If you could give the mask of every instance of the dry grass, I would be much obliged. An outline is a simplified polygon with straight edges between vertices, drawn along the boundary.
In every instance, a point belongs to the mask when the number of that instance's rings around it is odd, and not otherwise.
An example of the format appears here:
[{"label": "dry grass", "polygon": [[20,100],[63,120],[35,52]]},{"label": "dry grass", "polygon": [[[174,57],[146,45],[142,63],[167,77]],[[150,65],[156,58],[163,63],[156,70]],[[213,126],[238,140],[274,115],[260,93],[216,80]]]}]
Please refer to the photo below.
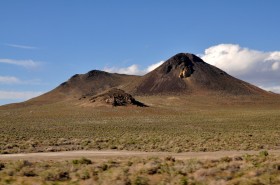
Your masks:
[{"label": "dry grass", "polygon": [[[60,103],[22,108],[8,109],[0,106],[0,153],[9,153],[96,149],[100,150],[105,149],[149,151],[166,151],[177,152],[200,151],[237,150],[253,150],[280,149],[280,102],[278,98],[273,99],[250,97],[211,97],[187,96],[183,98],[175,97],[136,97],[141,101],[151,106],[147,108],[119,107],[115,108],[80,107],[73,104]],[[152,184],[274,184],[280,184],[280,156],[273,156],[262,150],[259,155],[250,155],[235,157],[224,157],[218,160],[177,160],[171,157],[163,158],[119,158],[107,160],[89,160],[84,158],[70,161],[62,161],[58,162],[50,161],[40,162],[20,161],[0,162],[0,184],[86,184],[133,184],[137,185]]]},{"label": "dry grass", "polygon": [[240,98],[199,97],[193,96],[184,98],[172,97],[138,97],[139,100],[152,106],[148,108],[134,108],[130,107],[106,108],[78,107],[71,104],[67,105],[60,103],[54,104],[13,109],[6,109],[0,110],[0,153],[8,153],[52,151],[91,149],[109,149],[147,151],[164,151],[177,152],[200,151],[239,150],[280,149],[280,141],[275,138],[280,138],[280,103],[279,99],[268,99]]},{"label": "dry grass", "polygon": [[42,184],[46,185],[51,184],[85,184],[83,185],[96,184],[106,185],[108,184],[131,185],[158,184],[172,184],[185,185],[190,184],[194,185],[213,184],[228,184],[232,185],[237,184],[280,184],[280,160],[279,156],[264,155],[263,152],[258,155],[249,155],[234,157],[225,157],[214,160],[199,160],[195,159],[187,160],[177,160],[173,157],[159,158],[122,158],[107,160],[89,160],[84,158],[70,161],[62,161],[58,162],[50,161],[33,162],[25,161],[2,162],[0,172],[0,184]]}]

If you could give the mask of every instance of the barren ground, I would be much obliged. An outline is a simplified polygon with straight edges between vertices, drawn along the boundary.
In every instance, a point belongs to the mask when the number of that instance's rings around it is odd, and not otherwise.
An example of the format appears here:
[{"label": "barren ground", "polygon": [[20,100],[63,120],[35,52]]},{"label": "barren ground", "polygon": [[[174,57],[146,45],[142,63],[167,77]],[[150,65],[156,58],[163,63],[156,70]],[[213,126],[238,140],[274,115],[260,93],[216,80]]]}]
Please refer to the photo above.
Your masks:
[{"label": "barren ground", "polygon": [[[58,161],[71,160],[84,157],[93,160],[106,160],[116,158],[120,158],[143,157],[145,158],[150,157],[157,157],[162,158],[169,157],[173,157],[176,159],[184,160],[189,159],[218,159],[224,157],[233,157],[240,156],[248,154],[249,155],[257,155],[261,151],[227,151],[205,152],[190,152],[182,153],[160,152],[153,152],[123,151],[119,151],[107,150],[105,151],[72,151],[54,152],[32,153],[8,154],[0,155],[0,160],[5,161],[21,160],[36,161],[45,161],[52,160]],[[276,156],[280,156],[280,150],[269,150],[268,153]]]}]

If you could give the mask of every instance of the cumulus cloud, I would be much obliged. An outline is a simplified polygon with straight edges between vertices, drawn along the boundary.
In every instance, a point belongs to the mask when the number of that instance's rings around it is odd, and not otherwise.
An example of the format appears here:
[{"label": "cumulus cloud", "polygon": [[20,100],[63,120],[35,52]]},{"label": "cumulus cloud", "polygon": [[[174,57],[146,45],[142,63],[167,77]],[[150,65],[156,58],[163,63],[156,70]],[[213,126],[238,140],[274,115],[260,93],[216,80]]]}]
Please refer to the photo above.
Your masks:
[{"label": "cumulus cloud", "polygon": [[165,61],[160,61],[160,62],[153,64],[144,69],[140,69],[140,67],[138,65],[134,64],[130,66],[122,68],[112,67],[105,67],[104,70],[105,71],[113,73],[127,74],[132,75],[143,75],[149,72],[150,72],[162,64]]},{"label": "cumulus cloud", "polygon": [[280,92],[279,88],[280,84],[280,51],[265,52],[242,47],[236,44],[221,44],[219,45],[213,46],[205,50],[204,54],[200,55],[202,59],[206,62],[211,64],[219,68],[236,77],[254,84],[264,88],[269,89],[275,92]]},{"label": "cumulus cloud", "polygon": [[6,59],[0,59],[0,63],[2,63],[14,65],[21,66],[27,68],[35,68],[40,66],[41,62],[36,61],[32,60],[22,60]]},{"label": "cumulus cloud", "polygon": [[279,69],[280,63],[280,62],[276,62],[272,64],[272,69],[273,71],[277,71]]},{"label": "cumulus cloud", "polygon": [[113,67],[105,67],[104,70],[105,71],[113,73],[127,74],[132,75],[138,75],[142,74],[142,71],[140,70],[138,65],[134,64],[128,67],[121,68]]},{"label": "cumulus cloud", "polygon": [[26,91],[20,92],[22,91],[4,91],[0,90],[0,100],[26,100],[40,95],[44,93],[42,92]]},{"label": "cumulus cloud", "polygon": [[6,46],[17,48],[23,49],[27,49],[32,50],[37,49],[37,47],[24,45],[12,44],[6,44]]}]

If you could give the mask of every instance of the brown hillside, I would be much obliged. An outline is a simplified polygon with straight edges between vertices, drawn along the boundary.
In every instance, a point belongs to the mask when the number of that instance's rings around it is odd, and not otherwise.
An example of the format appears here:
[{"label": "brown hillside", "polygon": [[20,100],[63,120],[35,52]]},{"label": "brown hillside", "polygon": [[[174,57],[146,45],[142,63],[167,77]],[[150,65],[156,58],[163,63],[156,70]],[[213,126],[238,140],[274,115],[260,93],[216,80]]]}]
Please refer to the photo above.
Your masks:
[{"label": "brown hillside", "polygon": [[270,93],[243,81],[237,79],[229,75],[225,72],[209,64],[208,64],[198,57],[192,54],[186,53],[179,53],[169,59],[164,63],[160,66],[151,72],[142,77],[132,90],[134,94],[141,95],[169,94],[179,94],[183,93],[192,94],[197,94],[220,93],[232,95],[266,95]]},{"label": "brown hillside", "polygon": [[31,99],[25,103],[34,104],[40,103],[41,104],[48,103],[52,103],[60,101],[69,100],[78,100],[81,96],[90,94],[91,95],[96,95],[108,90],[112,88],[124,88],[130,83],[140,77],[139,76],[111,73],[106,72],[97,70],[92,70],[85,74],[76,74],[72,76],[69,80],[63,83],[53,90],[38,97]]}]

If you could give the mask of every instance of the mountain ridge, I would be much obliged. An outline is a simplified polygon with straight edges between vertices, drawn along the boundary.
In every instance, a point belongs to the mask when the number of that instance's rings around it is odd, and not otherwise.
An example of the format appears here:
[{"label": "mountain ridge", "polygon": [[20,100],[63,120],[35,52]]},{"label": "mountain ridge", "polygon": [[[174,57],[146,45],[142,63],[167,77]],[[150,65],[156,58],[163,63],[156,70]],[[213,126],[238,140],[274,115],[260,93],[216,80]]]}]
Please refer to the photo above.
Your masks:
[{"label": "mountain ridge", "polygon": [[93,96],[104,93],[114,88],[122,90],[134,96],[153,96],[170,95],[174,96],[197,95],[204,95],[215,94],[231,96],[273,96],[274,94],[259,88],[247,82],[238,79],[228,74],[224,71],[207,63],[197,56],[190,53],[178,53],[167,60],[157,68],[143,76],[132,75],[113,73],[97,70],[92,70],[84,74],[76,74],[74,75],[54,89],[40,96],[31,99],[25,102],[16,104],[24,106],[31,104],[39,105],[64,101],[76,101],[85,96]]}]

